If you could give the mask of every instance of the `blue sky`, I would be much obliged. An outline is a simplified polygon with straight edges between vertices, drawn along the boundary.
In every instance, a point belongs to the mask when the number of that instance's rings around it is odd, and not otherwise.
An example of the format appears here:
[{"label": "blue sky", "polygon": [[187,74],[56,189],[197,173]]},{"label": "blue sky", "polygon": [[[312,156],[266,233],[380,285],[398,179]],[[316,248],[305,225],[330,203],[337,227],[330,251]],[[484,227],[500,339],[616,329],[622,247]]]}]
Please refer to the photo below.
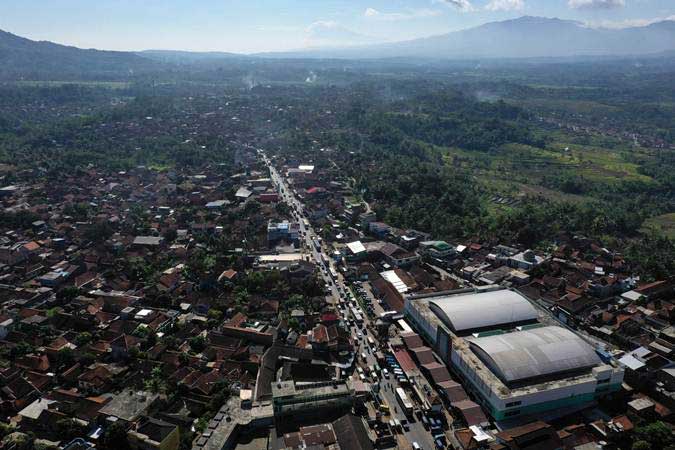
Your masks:
[{"label": "blue sky", "polygon": [[0,29],[33,39],[48,40],[80,47],[120,50],[163,49],[246,52],[275,51],[325,45],[343,45],[402,40],[438,34],[478,25],[486,22],[532,15],[576,20],[595,26],[618,27],[643,24],[666,18],[675,19],[675,0],[340,0],[0,0]]}]

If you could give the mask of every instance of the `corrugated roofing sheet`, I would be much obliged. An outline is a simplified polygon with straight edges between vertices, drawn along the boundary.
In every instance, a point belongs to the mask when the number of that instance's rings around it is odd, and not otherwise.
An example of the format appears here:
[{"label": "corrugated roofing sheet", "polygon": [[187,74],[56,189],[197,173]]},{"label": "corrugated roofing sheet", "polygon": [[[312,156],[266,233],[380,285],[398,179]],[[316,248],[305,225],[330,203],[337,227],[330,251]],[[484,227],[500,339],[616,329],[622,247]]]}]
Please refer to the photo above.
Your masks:
[{"label": "corrugated roofing sheet", "polygon": [[540,328],[480,338],[468,338],[473,350],[504,383],[510,383],[559,373],[588,368],[601,364],[600,360],[593,348],[571,331],[557,326],[550,326]]},{"label": "corrugated roofing sheet", "polygon": [[380,273],[380,274],[384,279],[393,285],[396,290],[400,293],[404,293],[409,290],[408,286],[401,280],[394,270],[390,270]]},{"label": "corrugated roofing sheet", "polygon": [[362,241],[353,241],[355,242],[348,243],[347,246],[349,249],[353,254],[357,254],[363,252],[367,251],[366,250],[365,246],[360,242]]},{"label": "corrugated roofing sheet", "polygon": [[456,332],[490,327],[533,320],[537,319],[537,312],[528,300],[516,292],[509,290],[499,290],[495,291],[447,296],[435,298],[429,303],[430,307],[446,325]]}]

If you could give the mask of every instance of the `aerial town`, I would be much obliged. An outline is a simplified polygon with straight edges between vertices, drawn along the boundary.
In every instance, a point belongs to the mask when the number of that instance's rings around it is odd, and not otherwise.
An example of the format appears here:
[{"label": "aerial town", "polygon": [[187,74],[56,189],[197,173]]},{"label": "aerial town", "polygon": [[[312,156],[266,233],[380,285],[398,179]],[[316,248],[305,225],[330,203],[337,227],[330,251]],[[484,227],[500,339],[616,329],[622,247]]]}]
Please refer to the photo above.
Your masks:
[{"label": "aerial town", "polygon": [[675,0],[0,0],[0,450],[675,450]]},{"label": "aerial town", "polygon": [[[415,229],[400,229],[381,221],[331,159],[319,153],[311,160],[241,144],[234,168],[210,163],[193,172],[192,167],[163,169],[141,166],[125,171],[90,169],[50,185],[20,179],[0,189],[1,206],[16,219],[0,229],[0,406],[4,430],[16,439],[31,435],[42,448],[224,449],[529,449],[617,449],[638,438],[647,440],[669,435],[675,404],[675,368],[671,361],[675,344],[675,281],[641,282],[621,255],[582,235],[565,235],[547,252],[473,240],[447,242]],[[5,439],[1,448],[18,448]]]}]

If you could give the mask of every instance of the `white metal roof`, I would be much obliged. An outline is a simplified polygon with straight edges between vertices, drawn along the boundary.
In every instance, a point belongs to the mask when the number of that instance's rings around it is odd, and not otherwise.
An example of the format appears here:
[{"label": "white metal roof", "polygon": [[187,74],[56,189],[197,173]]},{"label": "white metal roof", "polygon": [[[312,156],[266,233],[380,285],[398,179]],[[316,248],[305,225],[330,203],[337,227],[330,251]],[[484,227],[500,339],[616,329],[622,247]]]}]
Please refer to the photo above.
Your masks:
[{"label": "white metal roof", "polygon": [[430,302],[430,307],[446,325],[456,332],[484,328],[494,327],[537,319],[537,312],[528,300],[516,292],[508,290],[499,290],[486,292],[445,296],[433,298]]},{"label": "white metal roof", "polygon": [[621,296],[621,297],[631,301],[635,301],[639,300],[642,296],[643,295],[634,290],[630,290],[632,291],[624,292]]},{"label": "white metal roof", "polygon": [[473,350],[493,372],[505,383],[515,382],[577,370],[586,369],[602,363],[593,348],[571,331],[556,325],[527,330],[477,338],[467,338]]},{"label": "white metal roof", "polygon": [[353,241],[355,242],[348,243],[347,246],[349,249],[353,254],[357,254],[363,252],[367,251],[366,250],[365,246],[363,245],[361,241]]},{"label": "white metal roof", "polygon": [[408,286],[401,280],[394,270],[391,270],[380,273],[380,274],[385,280],[392,284],[397,291],[402,294],[409,290]]},{"label": "white metal roof", "polygon": [[303,253],[289,253],[287,254],[282,254],[262,255],[258,256],[258,261],[261,263],[286,262],[299,261],[303,259]]},{"label": "white metal roof", "polygon": [[646,365],[645,363],[636,358],[632,354],[627,354],[620,358],[618,361],[622,366],[627,367],[635,371],[640,369]]},{"label": "white metal roof", "polygon": [[236,197],[241,198],[246,198],[252,195],[252,192],[245,187],[244,188],[243,186],[239,188],[235,194]]}]

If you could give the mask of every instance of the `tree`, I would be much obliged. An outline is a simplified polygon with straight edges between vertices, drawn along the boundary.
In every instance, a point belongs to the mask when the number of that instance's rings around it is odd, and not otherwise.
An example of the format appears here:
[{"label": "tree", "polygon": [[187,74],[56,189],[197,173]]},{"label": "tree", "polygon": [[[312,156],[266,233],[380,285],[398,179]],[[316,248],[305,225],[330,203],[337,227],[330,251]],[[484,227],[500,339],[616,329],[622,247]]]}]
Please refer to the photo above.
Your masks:
[{"label": "tree", "polygon": [[199,335],[191,338],[188,341],[191,348],[195,353],[199,353],[203,351],[206,347],[206,340],[203,336]]},{"label": "tree", "polygon": [[135,346],[133,347],[131,347],[128,352],[130,358],[132,359],[136,359],[141,357],[141,352],[139,348]]},{"label": "tree", "polygon": [[127,436],[127,431],[124,425],[119,421],[113,423],[104,431],[101,442],[102,449],[107,450],[128,450],[130,448]]},{"label": "tree", "polygon": [[75,344],[78,346],[83,346],[91,342],[92,338],[92,337],[91,333],[87,332],[80,332],[75,338]]},{"label": "tree", "polygon": [[140,338],[147,338],[147,337],[151,332],[152,334],[152,330],[146,326],[142,325],[139,325],[133,332],[132,334]]},{"label": "tree", "polygon": [[155,393],[162,392],[166,390],[166,383],[164,375],[162,371],[161,367],[157,366],[152,369],[150,379],[146,381],[145,385],[145,389]]},{"label": "tree", "polygon": [[10,350],[10,357],[12,360],[16,358],[33,352],[33,347],[28,343],[24,341],[20,341],[19,343]]},{"label": "tree", "polygon": [[74,420],[70,418],[65,418],[57,421],[55,425],[56,425],[56,433],[61,441],[69,441],[77,437],[82,436],[85,430],[79,423]]},{"label": "tree", "polygon": [[58,366],[63,367],[68,367],[72,365],[75,361],[75,355],[72,349],[68,347],[65,347],[58,351],[57,356],[57,362]]},{"label": "tree", "polygon": [[635,429],[635,442],[636,444],[641,441],[646,442],[652,450],[660,450],[668,447],[674,443],[672,431],[668,425],[660,421],[656,421],[647,425],[640,426]]},{"label": "tree", "polygon": [[105,241],[113,235],[114,231],[108,223],[103,221],[91,224],[85,231],[84,236],[85,239],[95,243],[101,243]]},{"label": "tree", "polygon": [[143,258],[137,257],[131,257],[123,260],[121,269],[131,280],[145,282],[149,281],[155,275],[155,268],[147,261]]},{"label": "tree", "polygon": [[14,431],[14,427],[12,425],[2,422],[0,422],[0,440]]},{"label": "tree", "polygon": [[222,311],[221,311],[217,309],[211,308],[207,313],[208,318],[217,321],[221,320],[223,314]]},{"label": "tree", "polygon": [[666,279],[675,272],[675,241],[652,230],[648,230],[642,239],[637,240],[629,245],[626,253],[630,261],[637,265],[641,275],[646,279],[651,280]]},{"label": "tree", "polygon": [[637,440],[639,441],[635,441],[631,447],[631,450],[651,450],[651,445],[649,442],[642,440]]},{"label": "tree", "polygon": [[6,448],[10,448],[14,450],[34,450],[34,445],[35,439],[32,433],[13,432],[6,436],[1,442]]},{"label": "tree", "polygon": [[71,286],[67,286],[60,290],[57,294],[57,298],[65,303],[68,303],[75,299],[80,293],[79,287]]},{"label": "tree", "polygon": [[163,234],[163,236],[166,242],[170,243],[174,241],[177,237],[177,231],[174,229],[167,229]]},{"label": "tree", "polygon": [[174,336],[170,335],[166,335],[162,337],[162,343],[167,346],[168,350],[175,350],[177,349],[179,345],[179,340]]},{"label": "tree", "polygon": [[202,416],[196,422],[194,426],[195,430],[200,433],[204,431],[208,425],[209,421],[208,417]]},{"label": "tree", "polygon": [[203,282],[213,277],[213,272],[212,272],[216,265],[216,260],[215,256],[206,252],[206,251],[201,250],[194,253],[190,258],[185,269],[186,276],[190,279],[197,282]]}]

